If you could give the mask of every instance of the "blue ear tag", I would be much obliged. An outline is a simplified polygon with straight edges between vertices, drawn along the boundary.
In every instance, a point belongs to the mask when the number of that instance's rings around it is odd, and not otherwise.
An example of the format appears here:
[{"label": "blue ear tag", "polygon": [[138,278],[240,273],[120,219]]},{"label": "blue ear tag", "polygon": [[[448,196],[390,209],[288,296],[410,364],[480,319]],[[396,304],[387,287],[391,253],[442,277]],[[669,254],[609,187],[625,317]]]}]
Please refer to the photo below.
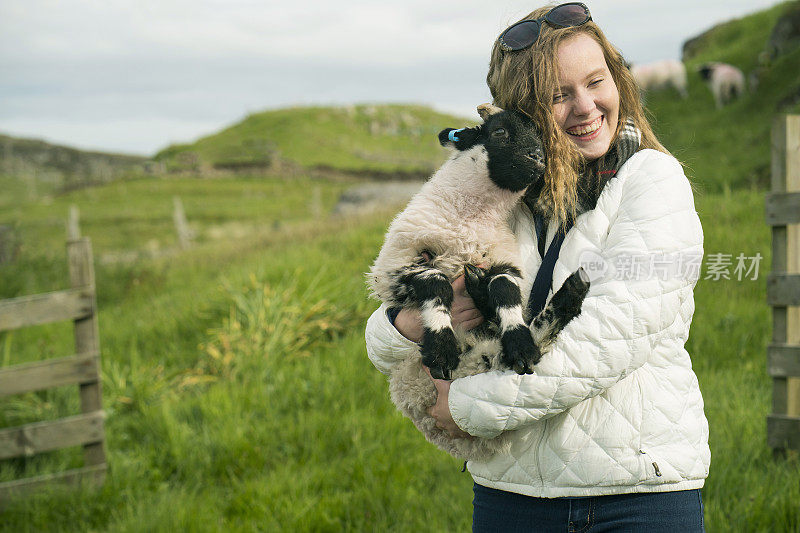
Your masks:
[{"label": "blue ear tag", "polygon": [[451,141],[455,142],[459,140],[459,138],[455,135],[458,133],[462,131],[467,128],[463,128],[455,130],[451,130],[448,135],[448,139]]}]

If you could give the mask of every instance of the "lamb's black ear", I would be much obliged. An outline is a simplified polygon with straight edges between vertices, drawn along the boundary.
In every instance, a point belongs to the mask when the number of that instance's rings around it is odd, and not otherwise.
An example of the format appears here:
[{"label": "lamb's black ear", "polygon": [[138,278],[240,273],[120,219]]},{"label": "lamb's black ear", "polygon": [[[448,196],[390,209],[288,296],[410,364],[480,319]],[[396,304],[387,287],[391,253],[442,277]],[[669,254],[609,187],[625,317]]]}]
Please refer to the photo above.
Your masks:
[{"label": "lamb's black ear", "polygon": [[447,128],[438,133],[439,141],[442,146],[450,146],[460,150],[465,150],[475,145],[479,134],[479,128],[463,128],[461,129]]}]

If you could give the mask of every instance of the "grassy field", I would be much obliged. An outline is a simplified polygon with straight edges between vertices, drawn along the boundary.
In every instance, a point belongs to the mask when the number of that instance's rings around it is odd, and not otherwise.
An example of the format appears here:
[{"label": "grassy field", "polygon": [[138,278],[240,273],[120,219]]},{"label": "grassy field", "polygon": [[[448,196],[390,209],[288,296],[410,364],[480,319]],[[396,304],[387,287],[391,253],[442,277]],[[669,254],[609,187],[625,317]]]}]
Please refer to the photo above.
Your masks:
[{"label": "grassy field", "polygon": [[[104,397],[110,473],[100,490],[49,491],[24,502],[12,503],[1,516],[0,528],[7,531],[251,531],[429,531],[470,529],[471,481],[458,462],[429,445],[389,402],[385,378],[372,368],[363,349],[363,323],[375,304],[367,300],[362,275],[379,247],[390,213],[358,219],[314,218],[304,204],[304,191],[321,186],[325,212],[343,184],[271,179],[192,180],[151,178],[43,198],[12,213],[25,239],[17,263],[0,267],[4,296],[58,288],[66,282],[60,226],[70,204],[80,205],[86,234],[96,243]],[[697,307],[689,345],[704,396],[711,429],[712,469],[704,493],[709,531],[796,531],[800,524],[800,464],[796,456],[775,460],[766,446],[765,417],[770,409],[771,384],[765,372],[765,349],[770,330],[764,278],[769,262],[769,231],[763,223],[762,192],[736,191],[720,194],[698,194],[697,204],[706,232],[706,253],[764,255],[758,280],[701,281],[696,292]],[[0,425],[6,426],[78,412],[76,391],[58,390],[10,398],[0,403]],[[70,353],[69,325],[0,334],[2,365],[34,359],[39,348],[48,356]],[[184,197],[187,215],[200,236],[213,226],[239,224],[253,229],[231,238],[205,238],[189,251],[175,251],[168,214],[172,195]],[[80,449],[0,464],[0,481],[81,465]],[[295,219],[274,227],[274,216],[294,204]],[[163,254],[147,252],[149,239],[159,240]],[[115,256],[126,247],[140,250],[124,261]]]}]

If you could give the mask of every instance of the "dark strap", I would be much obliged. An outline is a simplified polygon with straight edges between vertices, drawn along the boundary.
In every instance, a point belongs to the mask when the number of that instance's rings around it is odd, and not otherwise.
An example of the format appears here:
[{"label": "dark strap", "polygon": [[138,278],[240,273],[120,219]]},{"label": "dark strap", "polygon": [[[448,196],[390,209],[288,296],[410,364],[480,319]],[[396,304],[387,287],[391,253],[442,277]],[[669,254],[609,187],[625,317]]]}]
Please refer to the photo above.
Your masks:
[{"label": "dark strap", "polygon": [[[570,218],[565,225],[557,231],[550,245],[544,254],[543,259],[534,281],[528,302],[529,316],[533,319],[544,309],[552,282],[555,263],[559,255],[561,246],[566,235],[574,223]],[[541,255],[545,245],[546,237],[546,227],[543,217],[537,214],[534,219],[537,236],[537,242]]]},{"label": "dark strap", "polygon": [[536,214],[538,215],[534,215],[534,222],[537,239],[538,250],[540,255],[540,257],[544,258],[545,254],[546,237],[547,229],[545,224],[545,220],[543,216]]},{"label": "dark strap", "polygon": [[394,326],[397,317],[402,308],[398,307],[394,307],[392,308],[388,308],[386,312],[389,320],[392,326]]}]

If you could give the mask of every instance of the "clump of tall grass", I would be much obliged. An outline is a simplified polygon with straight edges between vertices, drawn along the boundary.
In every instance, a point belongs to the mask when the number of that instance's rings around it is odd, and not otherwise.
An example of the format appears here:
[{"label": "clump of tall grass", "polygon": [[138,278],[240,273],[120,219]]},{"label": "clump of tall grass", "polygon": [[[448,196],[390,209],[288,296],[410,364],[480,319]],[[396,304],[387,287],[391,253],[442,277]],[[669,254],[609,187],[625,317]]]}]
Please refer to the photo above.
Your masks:
[{"label": "clump of tall grass", "polygon": [[286,276],[277,284],[261,281],[252,273],[246,285],[240,289],[227,288],[231,302],[229,313],[220,327],[209,330],[209,339],[200,345],[202,354],[196,366],[182,377],[180,385],[184,387],[222,379],[236,379],[244,373],[258,372],[269,366],[312,356],[315,349],[360,325],[364,318],[343,302],[348,302],[330,282],[323,286],[320,282],[324,274],[320,273],[302,290],[298,285],[299,275]]}]

